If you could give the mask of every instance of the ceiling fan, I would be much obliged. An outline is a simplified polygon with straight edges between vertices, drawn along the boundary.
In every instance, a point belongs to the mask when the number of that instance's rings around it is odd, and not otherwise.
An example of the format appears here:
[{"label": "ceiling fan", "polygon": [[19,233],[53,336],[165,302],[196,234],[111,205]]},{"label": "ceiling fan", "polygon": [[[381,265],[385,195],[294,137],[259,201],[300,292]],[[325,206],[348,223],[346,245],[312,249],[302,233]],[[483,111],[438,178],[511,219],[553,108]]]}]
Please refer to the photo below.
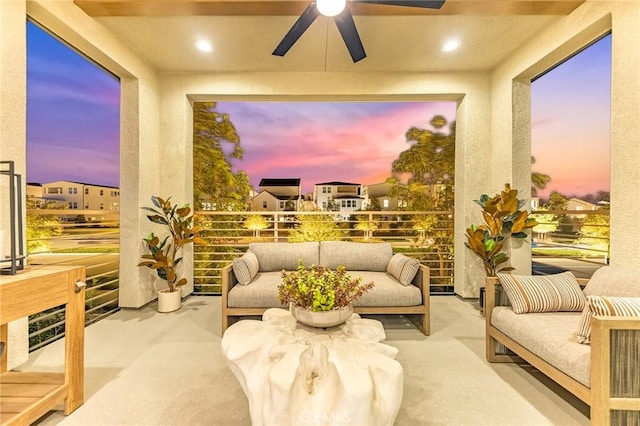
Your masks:
[{"label": "ceiling fan", "polygon": [[[345,0],[317,0],[312,1],[281,41],[272,54],[278,56],[284,56],[320,14],[326,16],[333,17],[336,24],[350,54],[354,63],[366,58],[366,54],[360,38],[348,5],[349,1]],[[381,4],[399,6],[438,9],[444,4],[445,0],[349,0],[365,3]]]}]

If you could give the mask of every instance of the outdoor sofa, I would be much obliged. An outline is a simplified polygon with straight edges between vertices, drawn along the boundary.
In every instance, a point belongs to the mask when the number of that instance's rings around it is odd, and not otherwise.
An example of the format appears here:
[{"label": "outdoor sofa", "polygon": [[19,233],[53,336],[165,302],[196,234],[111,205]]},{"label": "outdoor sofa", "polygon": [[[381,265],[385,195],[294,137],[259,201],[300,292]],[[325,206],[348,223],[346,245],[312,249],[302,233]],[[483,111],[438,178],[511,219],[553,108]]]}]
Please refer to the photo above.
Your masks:
[{"label": "outdoor sofa", "polygon": [[528,362],[591,407],[591,423],[597,425],[640,425],[640,269],[606,266],[597,270],[590,280],[578,280],[569,272],[548,276],[523,276],[503,274],[486,279],[485,311],[486,327],[486,359],[491,362]]},{"label": "outdoor sofa", "polygon": [[251,243],[246,253],[222,269],[222,333],[229,326],[243,317],[262,315],[267,308],[289,308],[279,303],[277,286],[282,282],[282,270],[294,271],[301,259],[305,266],[322,265],[334,269],[342,265],[353,278],[362,277],[362,283],[374,282],[374,287],[354,302],[354,312],[361,314],[402,314],[412,321],[423,334],[428,335],[430,330],[429,268],[402,254],[394,254],[390,243],[364,243],[339,241],[293,243],[283,242]]}]

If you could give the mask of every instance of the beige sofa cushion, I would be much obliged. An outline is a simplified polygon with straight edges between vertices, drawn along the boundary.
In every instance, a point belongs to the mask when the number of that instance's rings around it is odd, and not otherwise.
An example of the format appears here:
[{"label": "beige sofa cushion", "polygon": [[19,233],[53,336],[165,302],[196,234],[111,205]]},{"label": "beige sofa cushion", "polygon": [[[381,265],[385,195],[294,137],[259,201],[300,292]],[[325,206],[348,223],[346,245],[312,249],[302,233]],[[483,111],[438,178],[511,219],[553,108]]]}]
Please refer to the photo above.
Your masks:
[{"label": "beige sofa cushion", "polygon": [[272,272],[285,270],[290,271],[297,269],[299,260],[302,260],[305,266],[315,265],[319,264],[319,242],[283,243],[269,242],[267,243],[249,243],[249,250],[255,254],[258,260],[259,266],[259,272]]},{"label": "beige sofa cushion", "polygon": [[344,241],[322,241],[320,244],[320,264],[332,269],[343,266],[348,270],[359,271],[371,271],[386,272],[387,266],[393,255],[391,243],[359,243]]},{"label": "beige sofa cushion", "polygon": [[[422,304],[422,296],[420,290],[415,285],[404,286],[392,277],[384,272],[356,271],[347,271],[353,278],[362,277],[362,283],[375,282],[374,287],[355,302],[354,306],[415,306]],[[228,307],[233,308],[262,308],[289,307],[281,305],[278,299],[278,286],[282,281],[281,272],[262,272],[257,274],[249,285],[236,285],[228,292]]]},{"label": "beige sofa cushion", "polygon": [[492,311],[491,322],[496,328],[527,349],[558,369],[586,386],[590,388],[590,346],[584,345],[577,342],[576,333],[581,314],[577,312],[537,313],[517,314],[509,307],[497,307]]},{"label": "beige sofa cushion", "polygon": [[597,269],[588,282],[584,289],[584,294],[588,296],[592,295],[622,297],[640,297],[640,266],[605,266]]},{"label": "beige sofa cushion", "polygon": [[405,286],[401,284],[393,277],[383,272],[360,271],[346,270],[354,278],[362,277],[362,283],[374,282],[374,287],[354,302],[354,306],[365,306],[369,307],[380,306],[384,307],[395,306],[416,306],[422,304],[422,295],[420,289],[414,285]]},{"label": "beige sofa cushion", "polygon": [[282,281],[281,272],[261,272],[257,274],[249,285],[236,285],[228,292],[228,306],[232,308],[267,308],[288,307],[281,304],[278,299],[278,292],[277,287]]}]

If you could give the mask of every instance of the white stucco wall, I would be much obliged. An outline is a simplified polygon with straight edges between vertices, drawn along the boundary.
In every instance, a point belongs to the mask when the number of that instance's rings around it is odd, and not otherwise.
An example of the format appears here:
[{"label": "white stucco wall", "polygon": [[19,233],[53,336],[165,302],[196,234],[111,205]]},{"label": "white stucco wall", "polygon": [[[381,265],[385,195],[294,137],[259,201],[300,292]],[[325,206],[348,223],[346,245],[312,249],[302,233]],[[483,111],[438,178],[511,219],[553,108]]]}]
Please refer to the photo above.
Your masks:
[{"label": "white stucco wall", "polygon": [[[25,168],[26,148],[24,143],[26,136],[26,41],[25,4],[23,0],[0,1],[0,160],[15,162],[15,173],[22,175],[22,200],[23,206],[26,196]],[[28,317],[9,323],[8,332],[8,354],[7,365],[10,370],[25,362],[28,357]],[[0,249],[0,254],[10,254],[10,218],[8,206],[9,194],[9,182],[6,176],[0,176],[0,202],[2,206],[2,214],[0,214],[0,230],[2,234]],[[23,224],[26,218],[23,210]]]},{"label": "white stucco wall", "polygon": [[[120,307],[139,307],[155,299],[159,283],[147,268],[136,267],[143,249],[141,238],[153,230],[153,225],[146,218],[139,206],[149,205],[151,195],[159,194],[161,187],[159,123],[160,118],[157,75],[157,71],[133,52],[97,21],[89,17],[69,0],[49,1],[28,1],[26,12],[34,20],[116,75],[121,79],[121,108],[120,191],[121,195],[120,218]],[[25,150],[24,136],[18,140],[17,145]],[[24,27],[24,10],[21,19]],[[18,0],[24,7],[25,0]],[[24,46],[18,50],[24,54]],[[5,41],[3,25],[1,30]],[[3,137],[2,146],[6,145]],[[3,107],[3,113],[8,109]]]},{"label": "white stucco wall", "polygon": [[[492,95],[492,119],[493,171],[492,182],[496,192],[508,181],[523,194],[529,194],[530,180],[530,120],[526,118],[530,103],[526,87],[528,81],[586,46],[612,29],[612,56],[611,201],[611,252],[612,264],[638,264],[640,253],[637,246],[629,236],[629,231],[637,233],[640,217],[636,213],[640,207],[639,201],[640,169],[636,166],[640,160],[640,40],[637,29],[640,25],[640,2],[618,1],[588,1],[574,12],[531,40],[494,70],[491,77]],[[518,273],[531,273],[530,246],[526,245],[512,253],[512,263]]]},{"label": "white stucco wall", "polygon": [[[163,74],[161,78],[162,114],[164,118],[161,133],[173,144],[189,117],[191,109],[185,105],[184,99],[219,101],[224,100],[374,100],[382,101],[435,100],[458,101],[456,128],[456,188],[455,233],[462,236],[467,225],[472,220],[477,222],[480,216],[473,199],[486,190],[487,171],[475,165],[491,161],[490,134],[490,89],[488,73],[473,73],[428,74],[412,73],[367,73],[365,78],[359,73],[254,73],[198,75]],[[455,292],[465,297],[473,297],[484,274],[481,267],[474,270],[468,265],[474,265],[479,261],[464,247],[464,238],[456,238],[456,269]],[[175,169],[168,174],[180,183],[185,170],[192,171],[191,158],[185,157],[186,165],[176,160],[170,163]],[[183,150],[174,146],[170,151],[174,160],[182,157]],[[175,186],[174,190],[177,194],[181,187]]]}]

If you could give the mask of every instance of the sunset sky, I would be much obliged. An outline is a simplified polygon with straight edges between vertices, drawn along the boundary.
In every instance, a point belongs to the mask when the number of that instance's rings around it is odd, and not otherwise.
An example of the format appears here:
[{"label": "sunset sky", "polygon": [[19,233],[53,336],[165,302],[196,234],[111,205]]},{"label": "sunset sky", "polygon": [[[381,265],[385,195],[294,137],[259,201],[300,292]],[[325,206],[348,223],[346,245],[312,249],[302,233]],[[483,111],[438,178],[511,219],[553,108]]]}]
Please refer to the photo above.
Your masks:
[{"label": "sunset sky", "polygon": [[[451,121],[455,119],[455,104],[416,102],[393,103],[257,102],[220,102],[217,111],[228,113],[239,134],[246,153],[243,161],[234,163],[235,167],[247,172],[256,188],[260,178],[301,177],[304,191],[310,191],[314,183],[336,180],[365,184],[382,182],[389,175],[391,162],[408,146],[404,134],[412,126],[428,128],[430,119],[439,113]],[[119,186],[119,81],[32,25],[28,23],[27,181],[43,183],[58,180],[68,180],[112,186]],[[537,161],[534,170],[551,175],[552,180],[542,197],[554,189],[567,195],[581,195],[609,189],[609,97],[611,36],[609,36],[534,82],[532,86],[532,149]]]}]

